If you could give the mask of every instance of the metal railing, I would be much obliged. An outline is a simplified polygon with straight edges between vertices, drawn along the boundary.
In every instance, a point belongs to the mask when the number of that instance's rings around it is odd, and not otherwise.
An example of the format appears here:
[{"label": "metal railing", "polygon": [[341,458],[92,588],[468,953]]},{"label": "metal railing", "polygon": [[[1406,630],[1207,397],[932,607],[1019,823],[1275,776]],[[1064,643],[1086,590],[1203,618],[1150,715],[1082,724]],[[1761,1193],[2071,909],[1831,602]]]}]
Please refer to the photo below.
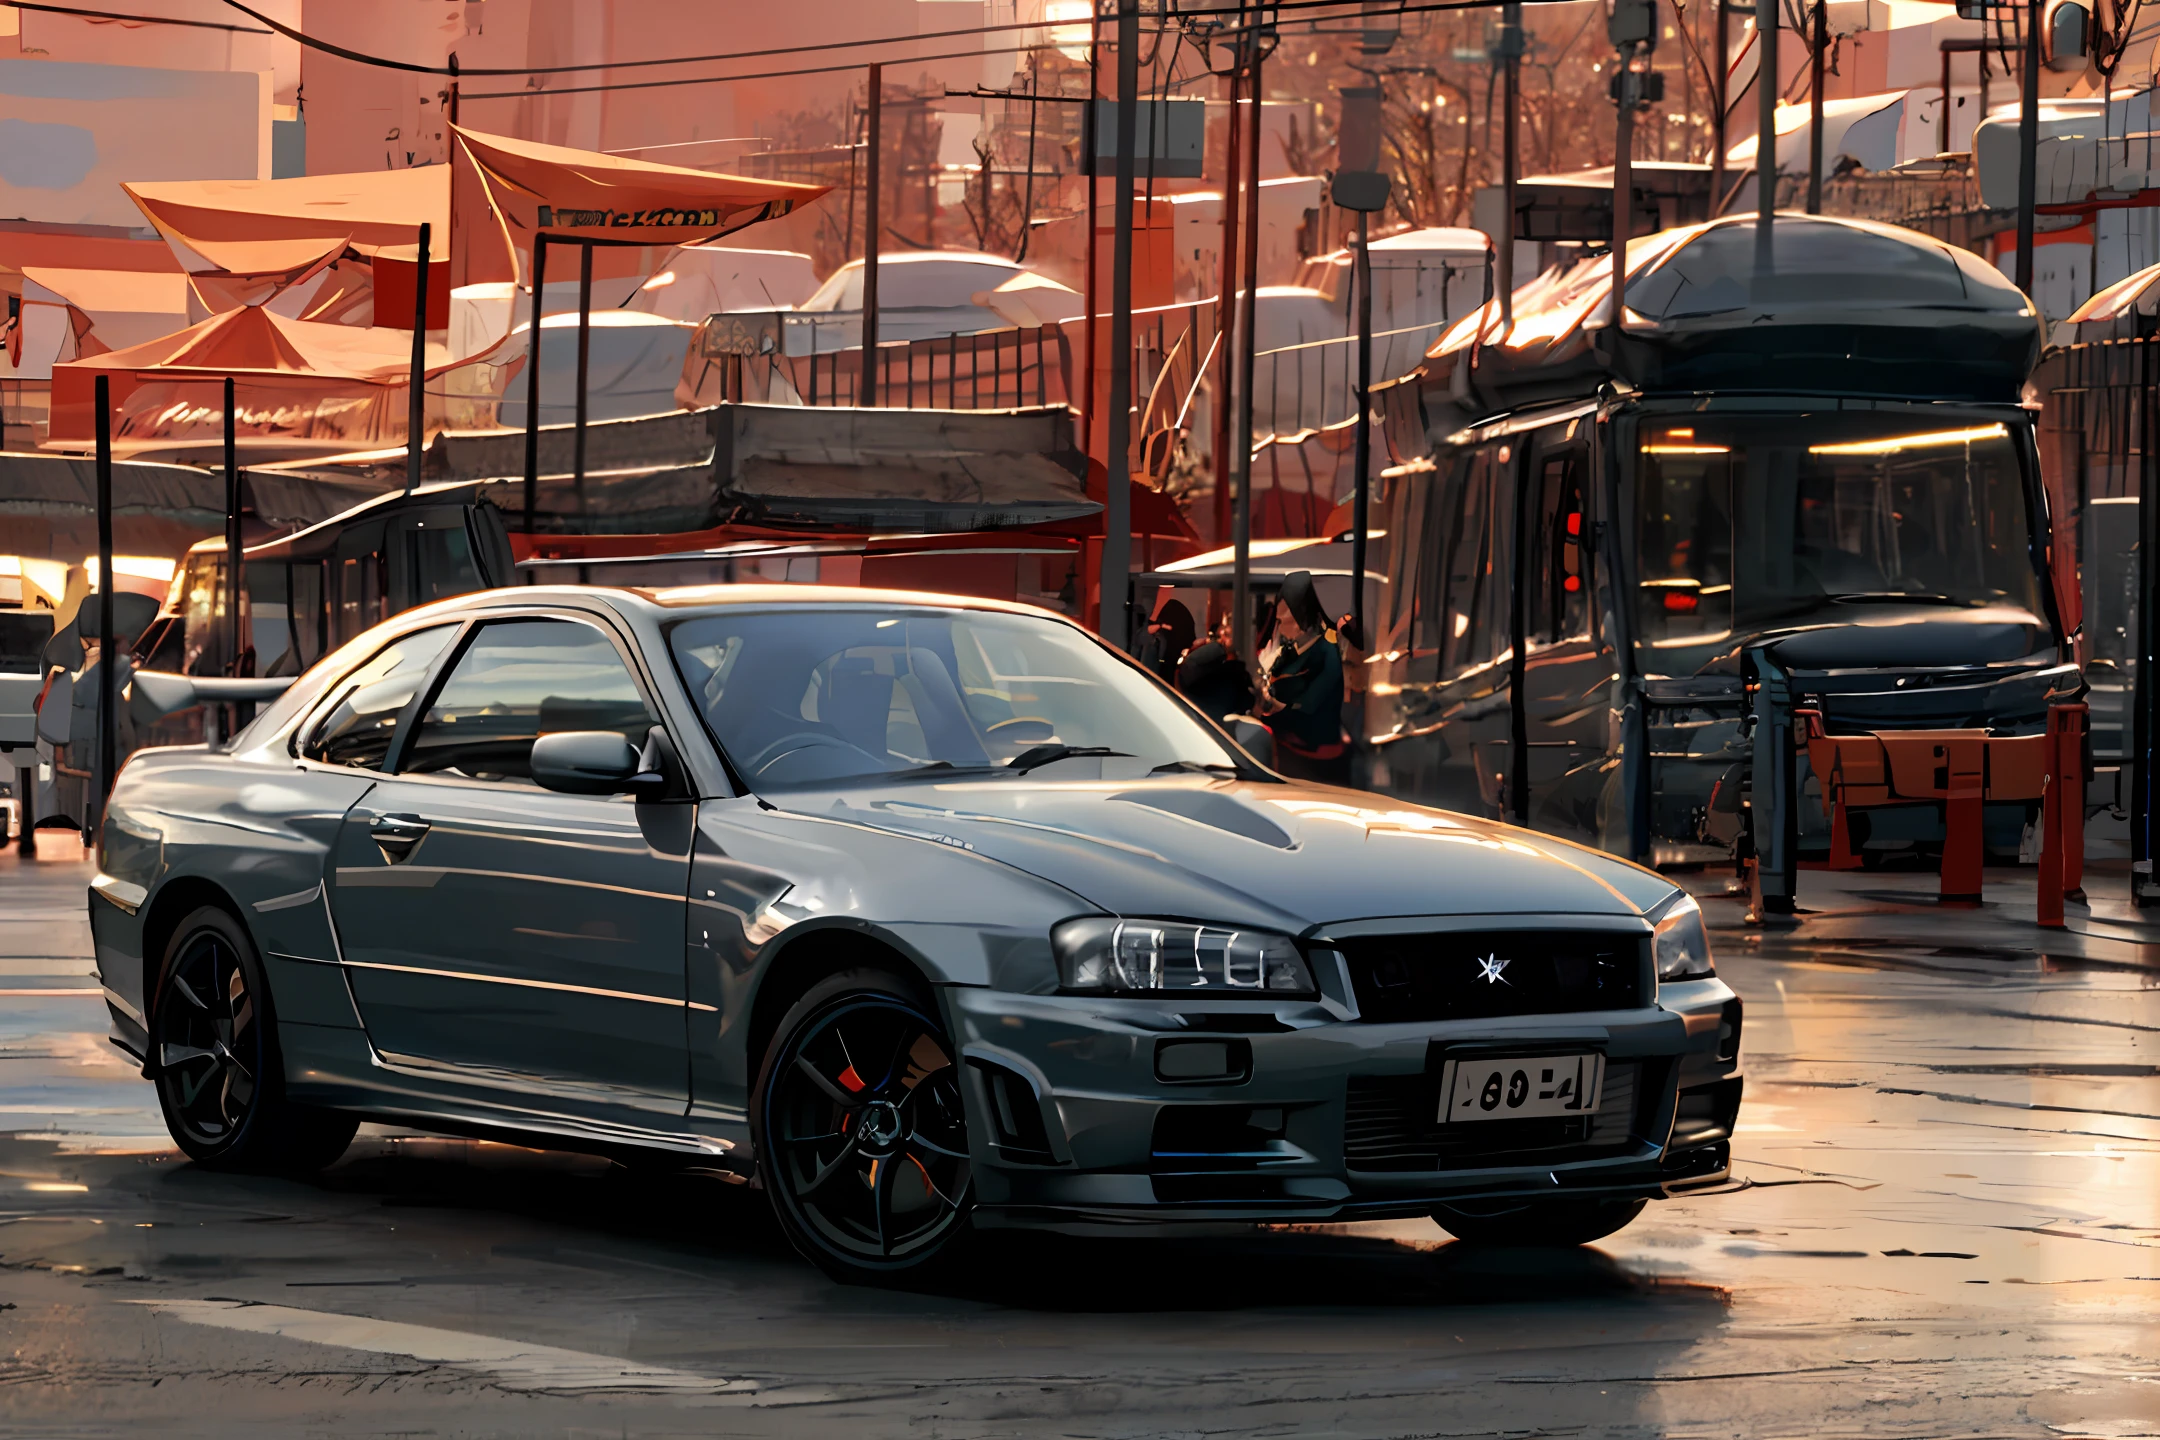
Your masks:
[{"label": "metal railing", "polygon": [[[1353,335],[1316,340],[1259,352],[1255,355],[1255,447],[1279,438],[1326,429],[1356,417],[1357,336]],[[1442,319],[1375,333],[1372,372],[1375,385],[1409,372],[1421,363],[1432,342],[1453,320]]]}]

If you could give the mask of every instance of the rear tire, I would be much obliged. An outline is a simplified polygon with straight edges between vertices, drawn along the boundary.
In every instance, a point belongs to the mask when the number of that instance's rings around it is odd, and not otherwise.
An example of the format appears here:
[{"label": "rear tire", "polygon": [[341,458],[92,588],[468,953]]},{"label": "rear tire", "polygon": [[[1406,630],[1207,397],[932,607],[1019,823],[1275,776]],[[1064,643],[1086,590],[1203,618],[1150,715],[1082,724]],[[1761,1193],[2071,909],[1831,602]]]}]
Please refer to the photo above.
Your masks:
[{"label": "rear tire", "polygon": [[869,1286],[919,1281],[950,1263],[971,1232],[972,1178],[957,1053],[929,997],[884,971],[846,971],[818,983],[783,1016],[766,1054],[750,1111],[759,1175],[781,1228],[799,1251],[838,1281]]},{"label": "rear tire", "polygon": [[161,959],[150,1019],[152,1070],[161,1107],[172,1138],[191,1159],[210,1168],[309,1174],[333,1164],[347,1149],[360,1122],[352,1115],[299,1104],[287,1099],[271,997],[257,952],[243,926],[228,911],[214,906],[197,909],[181,922]]},{"label": "rear tire", "polygon": [[1572,1198],[1527,1200],[1519,1203],[1495,1202],[1471,1212],[1455,1206],[1439,1206],[1431,1216],[1440,1227],[1462,1242],[1482,1246],[1566,1248],[1587,1244],[1608,1237],[1631,1223],[1647,1206],[1647,1199],[1620,1200]]}]

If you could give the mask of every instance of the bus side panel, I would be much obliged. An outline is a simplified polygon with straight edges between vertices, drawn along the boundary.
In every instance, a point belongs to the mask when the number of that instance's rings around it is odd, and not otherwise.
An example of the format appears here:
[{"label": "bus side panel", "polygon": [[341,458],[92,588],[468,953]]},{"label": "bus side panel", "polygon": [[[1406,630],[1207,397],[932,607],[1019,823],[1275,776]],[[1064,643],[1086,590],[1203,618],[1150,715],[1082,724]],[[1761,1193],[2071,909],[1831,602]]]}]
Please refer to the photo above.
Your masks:
[{"label": "bus side panel", "polygon": [[1402,510],[1404,544],[1390,546],[1392,594],[1400,618],[1389,628],[1388,653],[1398,653],[1375,692],[1392,710],[1372,732],[1380,738],[1371,779],[1376,788],[1435,806],[1497,818],[1504,814],[1513,747],[1511,624],[1515,453],[1505,441],[1448,456],[1435,476],[1408,476],[1413,496],[1421,490],[1423,504],[1407,503]]}]

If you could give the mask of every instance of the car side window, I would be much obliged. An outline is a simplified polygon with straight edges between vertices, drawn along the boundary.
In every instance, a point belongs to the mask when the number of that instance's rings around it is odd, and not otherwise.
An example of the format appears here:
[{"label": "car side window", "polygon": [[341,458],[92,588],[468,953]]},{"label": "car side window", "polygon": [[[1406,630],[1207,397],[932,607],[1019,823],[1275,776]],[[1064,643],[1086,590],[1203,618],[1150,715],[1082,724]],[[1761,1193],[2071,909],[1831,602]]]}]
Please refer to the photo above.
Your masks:
[{"label": "car side window", "polygon": [[610,639],[591,624],[566,619],[538,618],[490,623],[477,630],[424,710],[400,770],[488,782],[530,783],[530,751],[539,735],[569,731],[614,731],[641,747],[655,722],[635,681]]},{"label": "car side window", "polygon": [[301,746],[302,756],[322,763],[364,769],[380,769],[391,746],[401,714],[417,692],[432,662],[457,631],[456,624],[431,627],[399,638],[331,688],[334,697]]}]

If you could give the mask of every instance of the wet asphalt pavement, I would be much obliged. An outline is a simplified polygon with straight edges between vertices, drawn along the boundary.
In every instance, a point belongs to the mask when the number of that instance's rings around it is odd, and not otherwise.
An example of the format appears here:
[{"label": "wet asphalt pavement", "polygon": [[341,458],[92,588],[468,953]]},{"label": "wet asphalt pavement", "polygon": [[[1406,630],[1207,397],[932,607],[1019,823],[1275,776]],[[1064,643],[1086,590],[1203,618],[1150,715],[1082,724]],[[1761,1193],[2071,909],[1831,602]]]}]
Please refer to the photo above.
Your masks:
[{"label": "wet asphalt pavement", "polygon": [[[989,1246],[963,1281],[931,1295],[840,1288],[788,1252],[753,1193],[708,1179],[637,1173],[596,1160],[366,1128],[345,1161],[310,1183],[203,1173],[167,1144],[149,1086],[106,1040],[82,907],[89,871],[62,834],[35,865],[0,858],[0,1434],[47,1436],[1268,1436],[2160,1436],[2160,940],[2105,903],[2054,938],[2032,929],[2030,881],[1992,872],[1989,907],[1937,912],[1929,876],[1805,875],[1798,931],[1745,931],[1736,902],[1708,899],[1721,971],[1746,999],[1747,1092],[1732,1186],[1657,1206],[1610,1242],[1559,1255],[1472,1251],[1423,1221],[1100,1243],[1026,1237]],[[2094,895],[2120,894],[2121,877],[2099,873]]]}]

